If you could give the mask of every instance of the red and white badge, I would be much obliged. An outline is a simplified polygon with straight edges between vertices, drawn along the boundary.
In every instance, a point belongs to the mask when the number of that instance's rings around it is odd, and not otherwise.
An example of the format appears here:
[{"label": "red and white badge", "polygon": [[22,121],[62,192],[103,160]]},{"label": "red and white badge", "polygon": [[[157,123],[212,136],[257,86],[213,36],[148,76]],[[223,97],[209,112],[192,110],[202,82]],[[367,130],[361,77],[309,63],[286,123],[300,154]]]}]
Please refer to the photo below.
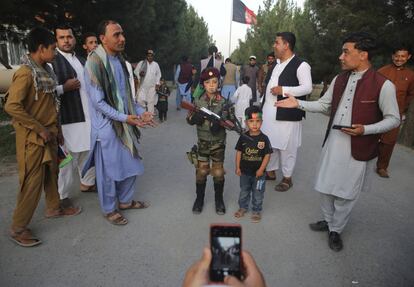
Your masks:
[{"label": "red and white badge", "polygon": [[264,149],[265,145],[265,142],[261,141],[259,141],[257,146],[259,150],[260,149]]}]

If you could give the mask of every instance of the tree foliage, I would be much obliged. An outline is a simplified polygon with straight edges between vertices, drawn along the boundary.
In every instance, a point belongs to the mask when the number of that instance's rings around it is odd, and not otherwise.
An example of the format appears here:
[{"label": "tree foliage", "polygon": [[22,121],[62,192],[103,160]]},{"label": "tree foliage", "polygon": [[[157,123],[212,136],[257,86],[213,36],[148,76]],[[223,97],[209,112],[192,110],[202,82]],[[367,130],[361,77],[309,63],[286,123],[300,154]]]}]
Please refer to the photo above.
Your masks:
[{"label": "tree foliage", "polygon": [[[390,62],[392,47],[398,42],[404,42],[414,48],[414,2],[410,0],[306,0],[303,9],[298,9],[290,0],[264,0],[263,9],[259,9],[257,18],[258,24],[249,28],[245,41],[240,41],[238,49],[233,52],[232,57],[236,61],[240,63],[246,62],[251,54],[257,55],[259,61],[265,61],[265,55],[271,48],[277,32],[286,31],[293,31],[297,37],[297,43],[296,54],[308,61],[312,68],[312,76],[314,82],[330,79],[340,71],[338,57],[341,52],[342,40],[347,34],[357,31],[365,31],[377,38],[378,48],[372,62],[374,67],[378,68]],[[414,104],[411,104],[406,123],[402,128],[401,141],[410,146],[414,146]]]},{"label": "tree foliage", "polygon": [[12,27],[17,27],[22,30],[26,30],[38,25],[42,25],[52,29],[57,23],[68,23],[73,27],[79,41],[81,35],[87,31],[96,32],[97,25],[101,20],[110,19],[118,21],[125,31],[127,42],[126,52],[130,61],[138,61],[145,57],[146,49],[153,49],[156,54],[156,60],[160,65],[166,77],[172,77],[172,68],[175,63],[179,62],[182,55],[188,55],[195,61],[199,60],[201,56],[207,53],[207,49],[212,40],[208,33],[208,29],[204,20],[198,16],[193,8],[187,6],[185,0],[94,0],[39,0],[35,1],[23,0],[2,0],[0,19],[0,28],[5,33],[14,34]]},{"label": "tree foliage", "polygon": [[414,2],[410,0],[309,0],[305,1],[303,9],[298,8],[291,0],[264,0],[263,7],[259,9],[257,17],[257,25],[250,27],[244,41],[240,41],[238,49],[233,52],[232,57],[238,62],[246,62],[250,54],[258,55],[258,59],[265,60],[267,52],[272,50],[273,41],[277,32],[286,31],[293,31],[297,37],[297,44],[296,53],[307,60],[312,66],[313,79],[318,82],[328,76],[332,78],[340,69],[338,59],[341,49],[341,42],[345,35],[355,31],[366,31],[377,38],[378,46],[377,55],[372,63],[377,67],[389,62],[391,48],[395,42],[403,41],[411,44],[414,48],[414,39],[411,34],[414,29]]}]

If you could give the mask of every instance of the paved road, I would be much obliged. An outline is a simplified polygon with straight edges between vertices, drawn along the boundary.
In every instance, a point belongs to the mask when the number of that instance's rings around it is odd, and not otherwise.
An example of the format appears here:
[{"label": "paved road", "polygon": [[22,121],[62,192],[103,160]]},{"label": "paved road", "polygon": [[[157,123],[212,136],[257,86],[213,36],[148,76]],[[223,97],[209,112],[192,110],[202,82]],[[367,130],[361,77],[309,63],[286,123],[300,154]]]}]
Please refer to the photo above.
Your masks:
[{"label": "paved road", "polygon": [[194,170],[186,160],[185,153],[195,141],[195,130],[184,122],[185,111],[175,111],[172,98],[167,122],[154,129],[143,130],[142,147],[146,169],[145,174],[138,179],[137,198],[150,201],[152,205],[148,210],[128,211],[126,215],[130,222],[126,227],[113,226],[104,220],[95,194],[83,194],[74,190],[73,199],[85,209],[81,215],[71,218],[48,220],[43,218],[44,204],[42,200],[30,226],[45,243],[33,249],[25,249],[17,246],[6,237],[16,196],[17,176],[0,177],[0,286],[180,286],[187,267],[200,256],[202,248],[207,245],[209,224],[215,222],[240,222],[243,227],[244,248],[251,251],[262,269],[269,286],[377,286],[414,286],[414,152],[404,147],[397,147],[391,164],[391,178],[387,180],[378,178],[373,179],[373,192],[362,194],[343,236],[345,247],[341,253],[332,252],[327,245],[327,234],[309,231],[308,223],[320,218],[318,195],[312,188],[323,135],[327,118],[321,115],[309,115],[304,123],[303,145],[299,153],[293,189],[285,194],[273,191],[273,183],[267,183],[264,204],[263,221],[258,224],[251,223],[248,217],[237,221],[231,216],[237,208],[238,178],[234,173],[234,147],[237,137],[229,133],[225,167],[227,171],[225,193],[228,212],[223,216],[216,215],[214,211],[212,184],[209,180],[205,209],[201,215],[193,215],[190,210],[195,197]]}]

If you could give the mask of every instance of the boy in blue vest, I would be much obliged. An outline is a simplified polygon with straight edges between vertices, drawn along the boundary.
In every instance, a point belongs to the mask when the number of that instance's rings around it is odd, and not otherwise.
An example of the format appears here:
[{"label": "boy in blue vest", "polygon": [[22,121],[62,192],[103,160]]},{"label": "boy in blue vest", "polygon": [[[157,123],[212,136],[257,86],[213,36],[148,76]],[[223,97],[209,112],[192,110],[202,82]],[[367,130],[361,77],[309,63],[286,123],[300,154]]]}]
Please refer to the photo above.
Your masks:
[{"label": "boy in blue vest", "polygon": [[237,218],[243,217],[249,208],[250,196],[252,199],[252,214],[251,219],[255,224],[261,220],[261,216],[262,206],[265,188],[265,169],[269,161],[272,150],[268,137],[260,131],[262,123],[262,114],[260,108],[256,106],[250,106],[245,111],[245,122],[248,129],[247,134],[252,140],[241,136],[236,145],[236,173],[240,178],[240,183],[239,210],[233,215]]}]

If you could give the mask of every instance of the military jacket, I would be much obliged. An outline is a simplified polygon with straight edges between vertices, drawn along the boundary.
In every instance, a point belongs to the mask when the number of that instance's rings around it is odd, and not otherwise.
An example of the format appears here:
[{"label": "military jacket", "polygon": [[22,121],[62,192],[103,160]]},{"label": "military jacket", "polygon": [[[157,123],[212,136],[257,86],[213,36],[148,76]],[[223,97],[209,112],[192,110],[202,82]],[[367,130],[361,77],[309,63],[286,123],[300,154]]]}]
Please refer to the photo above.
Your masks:
[{"label": "military jacket", "polygon": [[[223,117],[224,119],[228,119],[228,114],[223,111],[226,101],[219,93],[214,97],[210,99],[205,92],[203,95],[194,101],[195,105],[200,108],[204,107],[217,114]],[[210,127],[212,123],[206,119],[202,125],[197,125],[197,135],[199,140],[212,141],[225,141],[226,137],[226,133],[224,128],[221,128],[218,132],[214,134],[210,131]]]}]

